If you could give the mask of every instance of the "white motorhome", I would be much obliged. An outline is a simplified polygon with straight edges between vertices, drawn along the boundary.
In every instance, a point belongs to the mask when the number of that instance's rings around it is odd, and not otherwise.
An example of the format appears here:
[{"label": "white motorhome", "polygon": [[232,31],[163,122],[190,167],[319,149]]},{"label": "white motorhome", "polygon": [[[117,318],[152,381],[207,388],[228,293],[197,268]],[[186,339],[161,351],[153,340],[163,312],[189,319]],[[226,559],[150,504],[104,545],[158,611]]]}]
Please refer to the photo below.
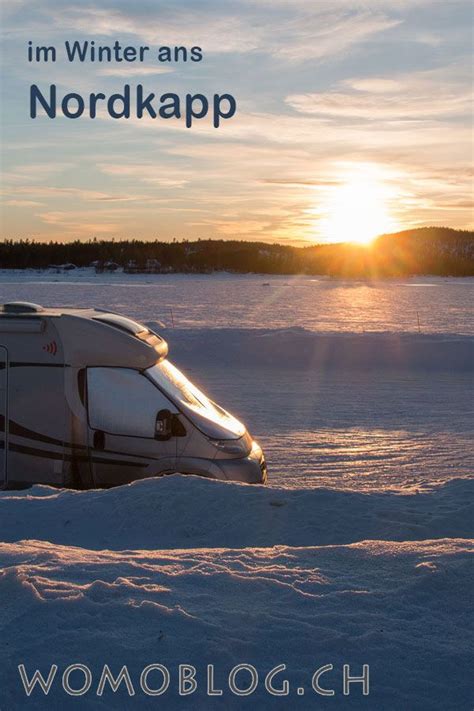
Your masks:
[{"label": "white motorhome", "polygon": [[267,476],[265,460],[261,449],[238,420],[207,397],[167,359],[168,347],[164,339],[145,326],[120,315],[93,309],[47,308],[25,302],[12,302],[0,306],[0,488],[21,488],[38,483],[77,488],[107,487],[127,483],[137,479],[176,472],[251,483],[265,483]]}]

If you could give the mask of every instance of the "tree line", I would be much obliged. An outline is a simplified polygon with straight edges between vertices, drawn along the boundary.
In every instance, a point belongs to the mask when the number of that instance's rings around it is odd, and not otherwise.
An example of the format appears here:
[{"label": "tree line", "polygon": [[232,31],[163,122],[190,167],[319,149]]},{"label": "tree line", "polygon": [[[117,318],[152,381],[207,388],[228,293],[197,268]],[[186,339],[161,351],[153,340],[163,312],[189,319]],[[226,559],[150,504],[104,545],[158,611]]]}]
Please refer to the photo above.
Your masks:
[{"label": "tree line", "polygon": [[207,272],[224,270],[243,273],[292,274],[307,274],[354,278],[377,278],[427,274],[445,276],[474,276],[474,232],[443,227],[427,227],[380,236],[368,247],[353,243],[323,244],[300,247],[249,241],[200,239],[196,241],[175,240],[171,242],[135,240],[97,240],[62,242],[6,239],[0,243],[0,268],[6,269],[45,268],[67,264],[84,267],[96,264],[113,263],[121,267],[133,264],[139,268],[151,260],[159,264],[159,270],[165,272]]}]

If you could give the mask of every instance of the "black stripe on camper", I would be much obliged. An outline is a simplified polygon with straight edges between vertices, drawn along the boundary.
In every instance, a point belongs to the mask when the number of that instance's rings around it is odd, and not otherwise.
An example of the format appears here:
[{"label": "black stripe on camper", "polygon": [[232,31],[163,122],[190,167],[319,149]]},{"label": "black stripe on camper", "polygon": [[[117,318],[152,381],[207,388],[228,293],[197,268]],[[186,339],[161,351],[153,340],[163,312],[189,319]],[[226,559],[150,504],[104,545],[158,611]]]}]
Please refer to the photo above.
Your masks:
[{"label": "black stripe on camper", "polygon": [[[27,439],[34,440],[63,447],[64,446],[73,447],[80,449],[86,449],[85,445],[74,445],[67,443],[62,440],[37,432],[23,426],[11,419],[9,421],[9,434],[18,436]],[[5,426],[5,419],[3,415],[0,415],[0,431],[4,432]]]},{"label": "black stripe on camper", "polygon": [[72,367],[68,364],[62,363],[54,363],[32,362],[22,362],[14,361],[9,363],[9,367],[36,367],[59,368],[63,368]]},{"label": "black stripe on camper", "polygon": [[71,448],[84,450],[88,447],[85,445],[68,443],[68,442],[34,431],[19,424],[12,420],[9,420],[9,434],[18,436],[27,439],[33,440],[63,447],[64,446]]},{"label": "black stripe on camper", "polygon": [[[78,450],[84,451],[93,450],[86,445],[70,443],[35,431],[25,427],[12,420],[9,420],[9,434],[29,440],[40,442],[70,449],[74,452]],[[64,456],[69,461],[88,461],[87,455],[81,455],[73,454]],[[102,459],[92,457],[91,461],[95,463],[118,463],[114,460]],[[157,461],[155,458],[132,454],[127,454],[127,457],[134,457],[141,460],[145,458]],[[5,419],[3,415],[0,415],[0,433],[4,432],[5,428]],[[122,455],[121,451],[107,450],[94,450],[109,454]],[[136,461],[135,466],[142,467],[146,467],[148,464],[141,461]],[[12,451],[17,451],[13,447],[21,447],[25,445],[15,445],[10,442],[9,447]],[[37,449],[33,451],[44,453],[46,450]],[[60,455],[53,458],[62,458],[62,453],[57,453]],[[130,461],[126,465],[131,466],[135,464]],[[5,448],[1,443],[0,449]],[[37,456],[45,456],[42,453]]]},{"label": "black stripe on camper", "polygon": [[[9,443],[9,450],[14,452],[45,458],[56,460],[75,461],[89,462],[89,457],[82,455],[78,456],[40,449],[12,443]],[[107,464],[117,466],[124,466],[145,468],[148,464],[123,460],[109,459],[92,456],[91,459],[92,463]],[[0,449],[5,447],[2,441],[0,444]]]}]

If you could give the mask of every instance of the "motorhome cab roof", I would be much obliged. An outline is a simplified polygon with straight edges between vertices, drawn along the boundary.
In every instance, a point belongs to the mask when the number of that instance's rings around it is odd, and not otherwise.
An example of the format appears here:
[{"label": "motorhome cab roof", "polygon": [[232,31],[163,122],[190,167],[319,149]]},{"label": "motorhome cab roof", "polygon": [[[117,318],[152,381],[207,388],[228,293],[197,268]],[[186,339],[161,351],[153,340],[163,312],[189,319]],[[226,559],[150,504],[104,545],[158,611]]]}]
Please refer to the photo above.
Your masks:
[{"label": "motorhome cab roof", "polygon": [[[167,356],[168,348],[166,341],[147,327],[124,316],[98,309],[58,308],[46,307],[28,302],[11,302],[0,305],[0,333],[39,333],[53,331],[47,335],[53,338],[55,330],[63,350],[64,363],[74,366],[87,365],[105,366],[109,365],[133,367],[142,369],[150,367]],[[43,356],[60,356],[57,343],[48,349],[48,343],[44,343]],[[31,360],[31,344],[25,352],[26,360]]]}]

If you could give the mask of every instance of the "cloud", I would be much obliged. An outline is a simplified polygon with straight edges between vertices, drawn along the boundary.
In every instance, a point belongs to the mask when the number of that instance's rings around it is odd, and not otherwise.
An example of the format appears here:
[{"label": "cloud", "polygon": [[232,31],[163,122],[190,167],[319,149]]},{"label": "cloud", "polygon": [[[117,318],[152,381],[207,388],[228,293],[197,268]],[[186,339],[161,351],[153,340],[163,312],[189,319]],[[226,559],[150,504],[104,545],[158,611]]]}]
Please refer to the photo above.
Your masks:
[{"label": "cloud", "polygon": [[326,57],[339,57],[355,46],[364,42],[375,35],[398,26],[403,21],[377,13],[360,12],[360,13],[347,12],[343,14],[322,15],[318,13],[295,20],[288,25],[272,39],[281,39],[267,48],[271,53],[290,61],[305,61],[309,59],[322,59]]},{"label": "cloud", "polygon": [[388,96],[380,97],[379,93],[357,92],[346,93],[332,92],[291,95],[287,98],[287,102],[292,108],[301,113],[342,118],[356,118],[369,120],[380,119],[415,119],[443,117],[469,114],[472,98],[468,92],[464,92],[460,95],[449,92],[442,92],[435,95],[428,93],[421,95],[408,95],[401,90],[399,93]]},{"label": "cloud", "polygon": [[299,188],[303,187],[312,189],[321,188],[325,189],[329,187],[340,186],[344,182],[340,179],[336,180],[337,179],[329,180],[330,179],[322,180],[313,179],[315,180],[293,179],[281,179],[265,178],[262,182],[268,185],[274,185]]},{"label": "cloud", "polygon": [[[437,0],[367,0],[357,3],[353,0],[318,0],[317,7],[321,12],[338,10],[353,11],[355,6],[362,7],[366,10],[372,9],[376,11],[385,10],[393,10],[399,12],[404,10],[413,8],[433,5]],[[304,9],[308,7],[308,0],[259,0],[260,5],[269,7],[285,7],[293,9],[296,8]]]},{"label": "cloud", "polygon": [[[60,187],[32,185],[25,187],[17,187],[12,190],[6,190],[10,194],[27,194],[25,195],[47,198],[74,198],[86,201],[113,202],[128,202],[148,200],[150,196],[142,195],[121,195],[113,194],[73,187]],[[28,201],[20,201],[25,205]],[[30,204],[42,204],[33,202]],[[12,204],[12,201],[6,204]]]},{"label": "cloud", "polygon": [[[317,2],[274,3],[271,12],[262,6],[242,0],[235,4],[204,2],[197,7],[195,2],[190,1],[172,5],[156,2],[144,2],[133,4],[120,0],[98,6],[46,0],[39,5],[27,7],[19,3],[10,21],[14,31],[29,35],[33,31],[44,38],[48,35],[60,36],[67,32],[81,33],[88,38],[92,32],[95,37],[134,37],[150,46],[201,46],[206,54],[228,54],[263,53],[289,61],[297,62],[334,56],[343,53],[376,35],[396,27],[402,23],[401,18],[390,16],[374,3],[365,2],[361,10],[346,2]],[[390,11],[390,4],[385,2],[385,10]]]},{"label": "cloud", "polygon": [[[100,7],[89,4],[76,5],[69,2],[46,0],[39,5],[30,6],[27,13],[24,5],[18,4],[16,16],[13,12],[10,21],[15,31],[28,35],[33,29],[38,33],[60,36],[67,32],[81,33],[87,37],[92,34],[96,37],[127,37],[132,36],[149,45],[191,46],[198,45],[205,47],[208,52],[232,52],[251,51],[258,46],[257,38],[260,34],[258,30],[251,31],[244,15],[228,13],[224,7],[211,6],[205,2],[197,11],[194,2],[172,5],[156,2],[143,2],[135,5],[123,0],[114,0],[113,5],[106,3]],[[21,11],[21,26],[18,15]]]},{"label": "cloud", "polygon": [[2,177],[5,182],[9,181],[18,182],[26,182],[35,181],[39,179],[47,179],[52,176],[59,174],[73,167],[72,162],[58,162],[50,161],[50,162],[26,164],[22,164],[15,166],[13,170],[3,172]]},{"label": "cloud", "polygon": [[101,76],[114,77],[125,77],[123,78],[142,76],[150,76],[170,73],[174,71],[172,68],[164,67],[155,67],[133,66],[126,66],[103,68],[98,70],[97,74]]},{"label": "cloud", "polygon": [[[217,130],[205,119],[196,122],[191,132],[194,145],[210,139],[222,145],[222,151],[228,151],[228,159],[235,156],[238,165],[245,159],[239,155],[239,146],[244,157],[248,148],[257,145],[262,147],[278,145],[278,150],[288,149],[303,150],[312,155],[312,161],[335,153],[339,155],[342,151],[357,152],[380,150],[386,155],[401,149],[419,152],[421,146],[432,146],[436,153],[455,145],[462,153],[470,140],[470,129],[467,122],[457,125],[455,141],[452,124],[446,119],[457,117],[455,113],[440,114],[435,116],[394,115],[382,107],[379,115],[371,115],[365,103],[360,109],[352,108],[348,100],[345,111],[341,108],[336,116],[314,114],[314,96],[298,95],[298,101],[292,106],[293,94],[286,100],[295,113],[272,113],[240,110],[238,118],[225,123]],[[175,142],[177,152],[187,152],[191,144],[179,138],[178,133],[184,138],[191,136],[189,131],[180,120],[166,121],[148,118],[132,119],[121,124],[121,128],[146,131],[150,137],[176,135]],[[225,157],[220,148],[214,145],[209,152],[224,161]],[[464,98],[459,101],[458,108],[464,115],[466,103]],[[184,180],[189,179],[190,172],[185,170],[179,175]],[[115,167],[114,172],[130,172],[125,168]],[[228,149],[231,141],[235,141],[235,150]],[[395,100],[391,104],[394,112],[398,111]],[[157,178],[160,171],[157,165],[153,170]],[[138,178],[141,167],[137,166],[136,173]],[[110,123],[113,119],[106,119],[105,123]]]},{"label": "cloud", "polygon": [[69,236],[81,236],[90,237],[96,234],[105,234],[116,233],[121,227],[119,223],[88,221],[87,214],[81,213],[75,216],[74,213],[58,211],[51,211],[36,214],[42,222],[51,227],[60,228],[63,234]]},{"label": "cloud", "polygon": [[257,232],[261,232],[269,227],[272,223],[264,220],[248,220],[236,218],[232,220],[202,220],[198,222],[189,223],[196,227],[210,227],[220,235],[227,237],[253,237]]},{"label": "cloud", "polygon": [[365,77],[342,81],[341,85],[348,88],[343,91],[331,91],[289,95],[285,102],[298,112],[317,116],[339,118],[357,118],[371,121],[379,119],[388,120],[438,118],[458,116],[470,116],[472,112],[472,90],[468,81],[462,81],[462,68],[455,81],[449,81],[448,67],[440,70],[406,74],[395,77]]},{"label": "cloud", "polygon": [[145,164],[129,164],[125,163],[115,164],[105,164],[103,163],[98,166],[102,172],[108,175],[119,177],[132,177],[140,181],[153,184],[163,188],[180,188],[185,186],[189,180],[189,171],[174,169],[168,166],[165,169],[157,165]]},{"label": "cloud", "polygon": [[16,207],[36,207],[41,206],[44,204],[36,201],[26,200],[20,200],[12,199],[10,200],[6,200],[4,204],[9,206]]}]

